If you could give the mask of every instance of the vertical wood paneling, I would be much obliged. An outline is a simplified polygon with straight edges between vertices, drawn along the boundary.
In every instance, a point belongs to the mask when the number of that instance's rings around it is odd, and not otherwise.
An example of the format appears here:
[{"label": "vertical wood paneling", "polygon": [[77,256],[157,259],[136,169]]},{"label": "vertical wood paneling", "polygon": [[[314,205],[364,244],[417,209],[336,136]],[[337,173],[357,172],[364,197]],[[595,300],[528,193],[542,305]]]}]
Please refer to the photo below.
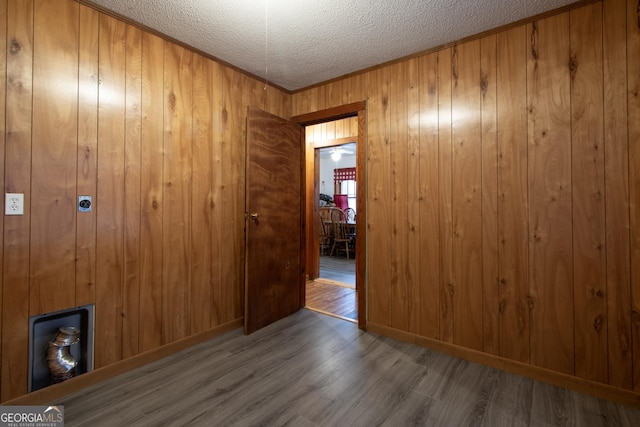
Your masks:
[{"label": "vertical wood paneling", "polygon": [[[5,102],[0,102],[0,152],[5,156],[6,138],[6,120],[7,68],[7,0],[0,0],[0,100],[5,100]],[[2,344],[3,330],[2,323],[3,325],[3,281],[4,275],[3,250],[0,250],[0,375],[3,371],[3,348]],[[4,161],[0,161],[0,188],[5,189],[5,166]],[[4,236],[4,221],[0,221],[0,236]],[[0,402],[3,394],[2,392],[3,386],[2,381],[0,381]],[[0,200],[0,205],[4,211],[4,200]]]},{"label": "vertical wood paneling", "polygon": [[317,108],[313,108],[310,104],[313,100],[313,98],[311,90],[306,90],[299,92],[297,92],[292,101],[292,115],[296,115],[304,112],[308,112],[317,111]]},{"label": "vertical wood paneling", "polygon": [[[223,98],[223,123],[224,135],[222,143],[222,175],[224,181],[222,195],[222,240],[226,245],[222,260],[222,283],[226,283],[220,300],[221,304],[222,318],[226,321],[235,318],[237,299],[244,299],[244,276],[239,273],[240,264],[244,268],[244,244],[237,240],[238,229],[244,229],[244,221],[243,217],[244,209],[244,188],[239,188],[240,174],[244,175],[244,163],[237,160],[239,150],[244,151],[244,143],[242,131],[243,127],[242,121],[246,114],[242,107],[235,102],[242,90],[241,85],[241,76],[229,69],[225,69],[223,84],[224,89]],[[238,144],[243,144],[239,149]]]},{"label": "vertical wood paneling", "polygon": [[311,125],[305,127],[305,134],[306,142],[312,142],[310,141],[316,142],[316,129],[320,126],[318,125]]},{"label": "vertical wood paneling", "polygon": [[[0,0],[0,28],[2,75],[0,117],[1,179],[6,192],[25,193],[25,215],[5,217],[0,225],[3,241],[0,341],[0,401],[26,394],[28,366],[28,315],[95,302],[95,367],[100,367],[241,317],[243,284],[244,120],[247,105],[289,116],[293,97],[257,80],[71,0]],[[93,196],[92,212],[80,213],[76,209],[77,195]],[[339,83],[335,96],[345,98]],[[313,92],[325,98],[325,89]]]},{"label": "vertical wood paneling", "polygon": [[[246,107],[250,106],[254,106],[264,111],[266,111],[268,107],[268,96],[267,98],[268,89],[265,89],[265,85],[263,80],[258,80],[247,75],[243,75],[241,84],[243,89],[242,91],[243,95],[242,105]],[[246,129],[246,122],[245,124],[245,131]]]},{"label": "vertical wood paneling", "polygon": [[317,94],[317,101],[316,110],[321,110],[329,108],[327,105],[327,101],[326,97],[327,87],[325,86],[320,86],[313,89]]},{"label": "vertical wood paneling", "polygon": [[341,138],[345,136],[344,127],[345,129],[345,120],[339,120],[334,122],[335,123],[336,131],[336,138]]},{"label": "vertical wood paneling", "polygon": [[140,244],[141,248],[140,259],[140,324],[139,351],[144,352],[162,345],[162,305],[163,273],[163,118],[164,111],[163,104],[157,100],[163,98],[163,85],[164,43],[160,38],[143,32],[141,65],[142,79],[141,104],[142,108],[141,137],[141,215]]},{"label": "vertical wood paneling", "polygon": [[439,286],[440,282],[438,204],[433,202],[438,200],[439,174],[438,151],[438,107],[437,54],[433,53],[422,57],[419,64],[420,80],[420,116],[419,167],[419,224],[418,228],[420,235],[419,249],[420,257],[419,283],[420,293],[420,334],[432,338],[439,338]]},{"label": "vertical wood paneling", "polygon": [[420,73],[420,63],[418,59],[411,59],[407,64],[407,130],[407,163],[406,174],[407,184],[406,188],[407,242],[407,249],[406,268],[408,331],[415,333],[420,333],[420,315],[422,303],[420,285],[420,266],[421,262],[420,251],[420,200],[421,196],[420,187]]},{"label": "vertical wood paneling", "polygon": [[327,135],[328,133],[326,124],[319,124],[314,127],[314,137],[316,141],[327,141]]},{"label": "vertical wood paneling", "polygon": [[[482,342],[484,352],[623,387],[640,387],[640,368],[633,367],[640,349],[640,294],[635,283],[640,281],[640,224],[638,192],[638,124],[639,62],[637,0],[603,0],[527,25],[517,26],[480,40],[479,55],[456,51],[453,75],[450,47],[420,58],[420,105],[412,103],[413,79],[409,70],[405,95],[395,88],[404,67],[396,63],[387,79],[380,79],[381,68],[341,79],[343,99],[369,95],[368,116],[370,186],[367,194],[371,213],[369,226],[369,322],[387,326],[392,319],[409,321],[405,329],[413,331],[411,304],[419,304],[420,335],[475,348],[457,336],[468,332],[469,309],[457,308],[464,290],[475,289],[481,276]],[[395,202],[385,205],[380,199],[384,193],[393,198],[398,167],[381,168],[381,137],[389,136],[388,156],[393,160],[408,155],[407,197],[417,188],[420,194],[419,249],[421,264],[416,284],[407,281],[406,298],[416,302],[396,301],[390,292],[391,272],[398,277],[411,277],[415,253],[409,248],[405,258],[389,256],[386,267],[380,246],[405,245],[394,232],[399,214]],[[314,111],[340,98],[335,82],[293,94],[292,106],[296,115]],[[393,112],[402,96],[407,96],[407,117],[414,117],[419,107],[420,165],[412,164],[413,144],[411,122],[397,121]],[[480,185],[482,196],[473,215],[459,207],[475,198],[465,198],[465,188]],[[470,252],[481,245],[480,274],[463,274],[474,267]],[[457,142],[481,138],[482,146],[476,151]],[[477,92],[479,100],[470,104],[463,96],[465,87]],[[407,237],[412,233],[413,212],[407,199]],[[406,148],[395,144],[408,124]],[[380,108],[379,99],[390,94],[388,108]],[[429,150],[426,143],[437,137],[437,150]],[[436,209],[436,226],[430,226],[431,209]],[[471,55],[470,73],[461,61]],[[437,78],[429,76],[429,67],[437,68]],[[434,314],[431,304],[438,304],[436,321],[430,317]],[[472,167],[461,167],[463,159],[469,159]],[[431,126],[430,113],[436,114],[436,124]],[[429,254],[438,256],[437,269]],[[436,281],[437,298],[430,294]],[[468,236],[467,222],[475,236]],[[326,128],[316,136],[327,135]]]},{"label": "vertical wood paneling", "polygon": [[[77,143],[77,117],[78,89],[77,85],[78,61],[78,30],[79,6],[66,0],[38,1],[34,5],[33,97],[31,202],[30,315],[60,310],[75,305],[75,230]],[[49,28],[58,27],[57,37],[50,37]]]},{"label": "vertical wood paneling", "polygon": [[[78,136],[77,159],[77,195],[87,195],[92,196],[92,201],[96,202],[97,178],[98,103],[99,77],[98,65],[99,25],[100,14],[93,9],[80,4],[79,28],[78,79]],[[88,212],[78,212],[76,222],[77,231],[76,238],[75,305],[81,305],[95,303],[96,264],[96,226],[97,210],[95,206]]]},{"label": "vertical wood paneling", "polygon": [[321,109],[319,105],[319,98],[318,91],[317,87],[305,91],[305,95],[307,95],[303,97],[302,105],[306,106],[306,111],[317,111]]},{"label": "vertical wood paneling", "polygon": [[454,312],[454,343],[482,351],[483,346],[482,283],[483,276],[482,255],[482,137],[480,101],[480,41],[476,40],[453,47],[452,72],[452,137],[453,157],[452,168],[453,264],[454,286],[453,308]]},{"label": "vertical wood paneling", "polygon": [[337,138],[336,133],[336,121],[331,121],[333,122],[323,123],[324,129],[325,127],[326,132],[325,136],[326,140],[334,140]]},{"label": "vertical wood paneling", "polygon": [[126,25],[114,19],[103,15],[100,19],[99,49],[100,55],[99,65],[100,75],[98,122],[98,180],[96,209],[98,209],[97,220],[97,245],[95,333],[95,367],[99,368],[120,360],[122,356],[122,322],[123,310],[124,244],[123,240],[124,230],[125,147],[126,77],[125,61],[126,49]]},{"label": "vertical wood paneling", "polygon": [[407,62],[401,62],[390,68],[392,77],[390,81],[389,101],[390,117],[391,121],[389,150],[391,183],[389,197],[391,206],[391,220],[390,227],[391,235],[390,246],[391,250],[388,267],[391,271],[390,292],[391,326],[403,330],[408,330],[408,303],[409,272],[407,268],[408,250],[408,219],[407,168],[408,141],[407,134],[408,125],[407,104]]},{"label": "vertical wood paneling", "polygon": [[529,254],[531,302],[531,362],[535,365],[570,374],[574,372],[574,324],[572,311],[566,309],[573,306],[573,299],[571,199],[571,148],[569,46],[569,14],[565,13],[526,25],[530,44],[528,51],[528,88],[529,106],[528,129],[529,158],[530,250]]},{"label": "vertical wood paneling", "polygon": [[574,318],[575,326],[575,375],[602,382],[607,382],[606,273],[605,201],[604,174],[603,108],[602,41],[602,7],[599,2],[570,12],[571,74],[572,171],[573,221]]},{"label": "vertical wood paneling", "polygon": [[385,325],[390,324],[390,292],[389,285],[391,281],[389,235],[392,226],[389,201],[390,181],[390,144],[389,140],[390,118],[389,104],[390,86],[390,69],[386,67],[370,72],[368,85],[373,88],[368,103],[369,116],[368,139],[368,225],[368,234],[369,250],[367,264],[369,271],[368,279],[369,321]]},{"label": "vertical wood paneling", "polygon": [[163,303],[162,308],[163,330],[163,342],[171,342],[189,335],[190,323],[191,252],[190,247],[191,240],[192,136],[192,82],[190,71],[192,64],[192,53],[179,46],[165,42],[164,69],[164,97],[165,101],[164,124],[164,168],[163,221]]},{"label": "vertical wood paneling", "polygon": [[243,105],[247,106],[251,105],[264,111],[267,109],[267,93],[268,89],[265,89],[264,81],[259,81],[243,74],[242,81],[243,93],[249,96],[243,101]]},{"label": "vertical wood paneling", "polygon": [[[239,89],[237,95],[241,100],[238,110],[238,114],[240,126],[237,127],[238,133],[234,139],[235,143],[232,146],[232,157],[240,171],[244,167],[245,172],[238,175],[236,198],[237,204],[234,210],[234,221],[238,226],[234,229],[235,234],[234,241],[241,241],[245,238],[244,229],[239,224],[246,224],[244,214],[245,210],[246,173],[246,159],[247,111],[247,107],[252,104],[253,80],[248,76],[242,75],[238,81]],[[246,254],[244,246],[240,246],[236,259],[243,260],[235,265],[236,270],[235,275],[242,280],[238,282],[236,294],[233,300],[233,306],[234,312],[239,316],[243,315],[246,302],[244,295],[245,289],[245,275],[244,266]],[[242,298],[238,298],[241,294]]]},{"label": "vertical wood paneling", "polygon": [[194,54],[193,97],[193,170],[192,204],[191,251],[192,262],[191,269],[192,280],[191,295],[191,332],[196,333],[208,330],[211,325],[212,291],[211,283],[212,279],[212,214],[213,210],[212,177],[213,170],[212,165],[212,92],[213,74],[212,61]]},{"label": "vertical wood paneling", "polygon": [[530,326],[528,300],[529,293],[528,266],[528,209],[527,116],[527,77],[526,60],[527,36],[525,27],[521,26],[498,34],[497,39],[498,60],[497,77],[497,107],[499,167],[497,187],[498,194],[499,260],[499,292],[498,290],[500,321],[500,356],[527,363],[530,354],[529,339]]},{"label": "vertical wood paneling", "polygon": [[356,117],[351,117],[353,118],[344,119],[344,132],[345,132],[344,136],[346,137],[354,135],[359,135],[359,131],[362,130],[358,127],[360,123],[358,118]]},{"label": "vertical wood paneling", "polygon": [[327,84],[325,94],[326,101],[325,102],[325,108],[329,108],[336,107],[346,104],[343,100],[343,92],[342,88],[343,82],[342,80],[337,80]]},{"label": "vertical wood paneling", "polygon": [[211,197],[212,208],[211,267],[212,306],[210,314],[212,326],[220,325],[224,320],[221,315],[222,294],[226,285],[221,276],[223,255],[226,251],[222,237],[223,223],[223,215],[222,190],[224,185],[223,176],[223,143],[225,132],[223,124],[223,86],[224,70],[220,64],[214,62],[211,66],[212,80],[212,98],[211,102],[212,112],[211,132],[212,136],[211,163],[211,186],[212,190]]},{"label": "vertical wood paneling", "polygon": [[4,240],[2,318],[2,367],[1,374],[2,380],[1,401],[26,394],[28,360],[25,356],[28,350],[29,284],[29,250],[30,192],[31,146],[33,28],[33,1],[9,0],[7,11],[6,113],[5,168],[5,192],[24,193],[24,216],[4,216]]},{"label": "vertical wood paneling", "polygon": [[291,106],[292,98],[291,96],[273,88],[269,87],[267,90],[267,108],[271,113],[276,115],[280,117],[287,118],[292,116],[291,111]]},{"label": "vertical wood paneling", "polygon": [[122,357],[127,358],[138,353],[139,347],[140,282],[141,274],[140,244],[141,232],[141,119],[142,95],[142,31],[131,26],[127,26],[126,35],[126,88],[125,101],[126,105],[125,120],[125,163],[124,214],[124,270],[123,293],[123,344]]},{"label": "vertical wood paneling", "polygon": [[[627,0],[627,34],[628,88],[629,158],[630,208],[631,273],[631,286],[633,341],[633,356],[634,390],[640,391],[640,119],[640,60],[640,6],[637,1]],[[623,369],[615,368],[616,379],[624,375]],[[623,321],[619,323],[619,331],[624,331],[626,317],[623,317]],[[626,361],[630,355],[628,349],[624,354]],[[623,298],[619,298],[619,305],[621,309]],[[624,312],[619,313],[624,316]],[[625,382],[625,386],[629,383]]]},{"label": "vertical wood paneling", "polygon": [[480,52],[480,72],[481,118],[482,134],[481,138],[482,150],[482,262],[483,336],[483,350],[488,353],[499,354],[500,344],[499,326],[498,239],[498,212],[497,189],[498,163],[497,140],[497,63],[497,37],[493,35],[481,39]]},{"label": "vertical wood paneling", "polygon": [[360,122],[359,121],[356,117],[352,117],[354,118],[345,119],[345,135],[343,136],[349,136],[353,135],[358,134],[361,129],[359,127]]},{"label": "vertical wood paneling", "polygon": [[[0,0],[0,38],[3,42],[3,121],[1,177],[5,191],[25,193],[25,215],[3,219],[0,400],[26,393],[29,312],[96,302],[96,367],[242,316],[243,292],[244,139],[246,106],[255,106],[285,117],[368,98],[368,233],[369,321],[476,348],[475,338],[480,331],[485,351],[564,372],[574,373],[619,387],[640,389],[640,268],[639,130],[640,102],[640,36],[636,0],[605,0],[525,26],[480,39],[477,51],[463,52],[467,45],[457,46],[454,74],[449,49],[289,95],[258,81],[72,1],[34,1],[28,0]],[[475,314],[460,305],[481,279],[482,293],[476,296],[484,311],[478,324],[464,327]],[[495,215],[492,206],[497,206],[499,293],[491,290]],[[322,138],[353,133],[355,119],[317,130]],[[76,213],[78,194],[94,195],[93,212]],[[398,283],[399,301],[390,298],[391,260]],[[473,217],[460,207],[472,202],[479,206]],[[481,245],[482,261],[475,265],[471,252]],[[497,171],[491,140],[497,136]],[[58,293],[52,301],[41,298],[53,289]],[[469,103],[466,92],[477,94]]]},{"label": "vertical wood paneling", "polygon": [[359,102],[367,99],[367,93],[366,76],[364,73],[360,73],[360,74],[349,77],[349,83],[342,86],[348,91],[348,99],[347,103]]},{"label": "vertical wood paneling", "polygon": [[265,91],[265,111],[269,111],[273,114],[282,117],[290,117],[290,115],[285,113],[286,109],[284,108],[285,104],[280,96],[280,91],[275,90],[271,87],[267,87],[266,89],[262,89]]},{"label": "vertical wood paneling", "polygon": [[439,263],[440,277],[439,290],[440,294],[439,299],[440,304],[439,311],[439,338],[445,342],[453,342],[454,314],[453,300],[454,296],[453,257],[452,181],[452,163],[453,159],[452,142],[452,48],[447,48],[438,52],[438,148],[439,194],[438,198],[439,218]]},{"label": "vertical wood paneling", "polygon": [[[630,183],[629,145],[627,124],[628,120],[627,107],[627,51],[626,8],[622,1],[608,0],[603,3],[603,57],[604,105],[603,117],[605,156],[606,241],[606,286],[608,382],[619,387],[630,387],[632,380],[628,374],[632,369],[634,354],[636,359],[640,353],[632,352],[632,342],[636,343],[636,335],[632,336],[629,308],[631,292],[629,207]],[[637,382],[633,380],[633,385],[637,386]]]},{"label": "vertical wood paneling", "polygon": [[239,172],[234,182],[234,203],[231,215],[233,227],[233,240],[239,243],[234,251],[234,275],[237,279],[231,304],[232,314],[231,318],[243,317],[244,311],[245,273],[245,249],[243,243],[245,236],[244,232],[245,216],[245,201],[246,163],[245,159],[246,149],[246,126],[247,108],[250,104],[250,88],[245,85],[249,76],[241,75],[233,80],[233,84],[236,88],[234,94],[242,101],[235,105],[233,119],[231,143],[231,155],[229,159],[234,170]]}]

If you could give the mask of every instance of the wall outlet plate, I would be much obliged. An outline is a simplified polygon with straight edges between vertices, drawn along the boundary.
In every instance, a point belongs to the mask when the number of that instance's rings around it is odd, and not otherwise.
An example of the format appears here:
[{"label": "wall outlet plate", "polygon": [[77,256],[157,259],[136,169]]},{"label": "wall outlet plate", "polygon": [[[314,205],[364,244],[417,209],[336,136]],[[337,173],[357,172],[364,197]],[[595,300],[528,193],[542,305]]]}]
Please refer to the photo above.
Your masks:
[{"label": "wall outlet plate", "polygon": [[5,215],[24,215],[24,194],[20,193],[5,193]]},{"label": "wall outlet plate", "polygon": [[80,195],[82,196],[78,196],[78,211],[81,212],[91,212],[92,203],[92,199],[91,196],[85,195]]}]

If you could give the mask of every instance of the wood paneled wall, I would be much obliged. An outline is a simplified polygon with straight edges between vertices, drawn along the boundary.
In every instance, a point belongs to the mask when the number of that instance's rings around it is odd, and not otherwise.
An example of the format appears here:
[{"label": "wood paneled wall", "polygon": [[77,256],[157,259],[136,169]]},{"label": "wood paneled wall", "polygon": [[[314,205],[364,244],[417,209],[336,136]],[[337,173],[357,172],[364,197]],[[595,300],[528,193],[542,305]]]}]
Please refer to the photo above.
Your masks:
[{"label": "wood paneled wall", "polygon": [[603,0],[424,55],[294,93],[293,115],[302,114],[367,99],[368,117],[368,241],[368,324],[390,328],[621,388],[640,392],[640,29],[636,0]]},{"label": "wood paneled wall", "polygon": [[[5,192],[25,193],[25,215],[4,217],[0,224],[2,234],[0,313],[0,402],[27,393],[29,316],[95,303],[95,363],[96,369],[243,317],[244,137],[247,105],[284,117],[291,117],[291,95],[268,86],[257,80],[172,43],[71,0],[0,0],[0,130],[0,176]],[[77,195],[92,195],[94,207],[90,213],[77,213]]]},{"label": "wood paneled wall", "polygon": [[[640,392],[640,115],[640,30],[636,0],[606,0],[289,95],[228,67],[71,0],[0,0],[0,149],[0,179],[6,192],[25,193],[25,215],[3,217],[0,259],[0,402],[27,392],[28,322],[30,316],[90,303],[96,303],[96,367],[104,366],[242,317],[243,310],[244,140],[246,106],[257,107],[285,118],[367,99],[368,324],[378,325],[618,387]],[[77,213],[77,195],[93,195],[92,213]]]},{"label": "wood paneled wall", "polygon": [[335,142],[340,142],[344,138],[356,138],[358,131],[357,124],[358,126],[357,117],[353,117],[349,118],[343,119],[307,126],[305,128],[305,138],[307,144],[312,144],[313,147],[324,147],[334,143],[335,140],[341,140]]}]

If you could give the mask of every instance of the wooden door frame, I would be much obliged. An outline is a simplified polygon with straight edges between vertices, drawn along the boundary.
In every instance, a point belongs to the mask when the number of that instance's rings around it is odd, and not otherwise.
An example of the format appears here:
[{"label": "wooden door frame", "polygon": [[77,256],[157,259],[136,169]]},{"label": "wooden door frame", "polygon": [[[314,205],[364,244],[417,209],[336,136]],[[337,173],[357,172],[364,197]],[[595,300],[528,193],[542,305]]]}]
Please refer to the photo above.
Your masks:
[{"label": "wooden door frame", "polygon": [[[307,168],[313,168],[306,171],[305,181],[306,195],[305,209],[313,214],[307,217],[311,230],[307,230],[306,237],[306,243],[309,248],[319,247],[320,224],[318,218],[320,188],[318,184],[320,177],[320,156],[319,151],[324,148],[334,147],[338,147],[345,144],[356,143],[357,149],[357,135],[354,137],[348,137],[312,143],[306,142],[306,164]],[[306,254],[306,263],[305,268],[307,280],[312,280],[318,277],[319,269],[319,252],[309,250]],[[356,189],[356,204],[358,194]],[[313,175],[309,172],[313,170]]]},{"label": "wooden door frame", "polygon": [[[356,226],[356,276],[356,290],[358,309],[358,327],[366,330],[367,308],[367,297],[366,258],[367,238],[366,229],[367,217],[366,204],[367,184],[366,157],[367,142],[366,125],[366,101],[359,102],[291,117],[291,121],[302,126],[307,126],[357,116],[358,120],[358,131],[356,149],[356,179],[358,183],[356,191],[356,208],[358,219]],[[314,209],[305,209],[304,234],[306,236],[305,253],[303,257],[306,263],[307,251],[315,247],[308,242],[309,233],[306,232],[306,227],[314,227],[314,219],[317,212],[317,204],[313,203]],[[308,182],[305,188],[303,204],[307,207],[307,200],[314,195],[313,186],[310,191]],[[304,180],[308,181],[308,165],[306,154],[302,162]],[[304,283],[301,290],[301,306],[304,306],[306,295]],[[314,153],[316,149],[308,150],[304,141],[305,152],[310,151]],[[303,138],[305,138],[305,132],[302,132]],[[312,165],[316,162],[312,159]]]}]

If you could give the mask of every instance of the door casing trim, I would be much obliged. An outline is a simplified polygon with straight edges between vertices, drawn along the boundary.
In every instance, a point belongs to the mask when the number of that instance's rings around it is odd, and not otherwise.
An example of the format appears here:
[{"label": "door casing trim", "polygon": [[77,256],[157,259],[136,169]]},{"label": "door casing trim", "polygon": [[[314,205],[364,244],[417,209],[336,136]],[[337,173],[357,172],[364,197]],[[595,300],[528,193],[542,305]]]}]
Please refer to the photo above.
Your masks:
[{"label": "door casing trim", "polygon": [[[367,314],[367,279],[366,275],[367,237],[366,229],[367,219],[367,172],[366,168],[367,138],[367,123],[366,100],[291,117],[291,121],[302,126],[306,126],[357,116],[358,120],[358,132],[356,148],[356,181],[358,182],[356,199],[357,203],[358,220],[356,226],[356,276],[356,290],[358,309],[358,328],[366,330]],[[311,226],[309,220],[314,212],[305,212],[305,227]],[[303,176],[307,179],[306,153],[302,162]],[[306,297],[304,283],[301,290],[301,307]],[[306,264],[306,251],[312,247],[306,243],[303,260]],[[306,207],[306,197],[310,197],[305,190],[303,203]],[[305,138],[305,132],[302,132],[303,138]],[[304,146],[306,151],[306,140]],[[306,229],[304,235],[307,236]]]}]

